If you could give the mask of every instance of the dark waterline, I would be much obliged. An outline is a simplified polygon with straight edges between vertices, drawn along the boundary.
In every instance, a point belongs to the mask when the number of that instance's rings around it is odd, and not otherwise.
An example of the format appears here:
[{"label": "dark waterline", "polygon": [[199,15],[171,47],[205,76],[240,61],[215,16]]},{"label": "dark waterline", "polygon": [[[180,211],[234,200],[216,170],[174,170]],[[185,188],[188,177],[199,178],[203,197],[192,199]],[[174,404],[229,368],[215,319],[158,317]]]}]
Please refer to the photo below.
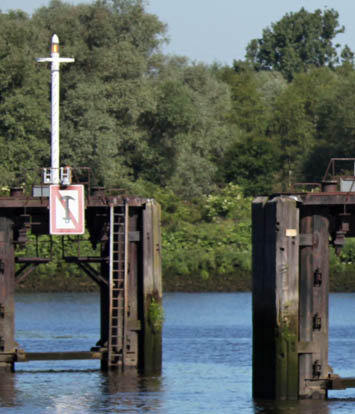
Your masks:
[{"label": "dark waterline", "polygon": [[[355,389],[330,393],[330,400],[325,402],[308,401],[275,403],[271,402],[254,402],[251,397],[251,293],[213,293],[199,294],[169,293],[164,296],[165,321],[163,342],[164,348],[162,377],[149,378],[137,376],[135,371],[127,371],[122,376],[101,374],[98,361],[66,361],[25,363],[16,365],[16,373],[0,377],[0,413],[69,413],[192,413],[274,413],[285,414],[308,413],[350,413],[355,407]],[[99,299],[97,294],[17,294],[16,299],[16,339],[26,351],[48,351],[87,350],[99,340]],[[334,371],[342,376],[355,376],[355,294],[332,294],[330,298],[330,352],[329,359]]]}]

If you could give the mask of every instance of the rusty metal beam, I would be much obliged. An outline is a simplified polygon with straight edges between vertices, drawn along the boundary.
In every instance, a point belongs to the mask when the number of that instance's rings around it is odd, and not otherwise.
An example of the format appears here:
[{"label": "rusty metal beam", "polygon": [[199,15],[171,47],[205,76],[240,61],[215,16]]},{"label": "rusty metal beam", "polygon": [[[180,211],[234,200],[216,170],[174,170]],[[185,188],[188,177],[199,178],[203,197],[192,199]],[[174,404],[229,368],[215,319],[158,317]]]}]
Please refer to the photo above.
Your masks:
[{"label": "rusty metal beam", "polygon": [[77,265],[95,282],[99,285],[108,286],[108,280],[104,278],[101,274],[92,267],[88,264],[90,263],[77,261]]}]

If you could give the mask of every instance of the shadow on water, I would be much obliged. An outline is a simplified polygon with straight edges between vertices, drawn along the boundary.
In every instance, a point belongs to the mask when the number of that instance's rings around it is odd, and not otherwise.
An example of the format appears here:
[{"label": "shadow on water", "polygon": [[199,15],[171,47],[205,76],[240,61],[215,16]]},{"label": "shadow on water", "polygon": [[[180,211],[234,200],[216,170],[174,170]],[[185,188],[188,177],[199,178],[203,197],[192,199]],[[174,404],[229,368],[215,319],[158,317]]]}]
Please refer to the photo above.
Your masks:
[{"label": "shadow on water", "polygon": [[113,371],[102,372],[101,374],[103,379],[101,386],[102,392],[112,395],[119,393],[136,393],[134,392],[143,393],[152,392],[156,393],[162,391],[162,381],[160,376],[143,376],[137,373],[136,369],[126,369],[124,372],[117,375],[117,373]]},{"label": "shadow on water", "polygon": [[313,413],[322,414],[329,414],[329,405],[328,401],[310,400],[301,400],[299,401],[254,401],[254,413],[257,414],[315,414]]},{"label": "shadow on water", "polygon": [[159,411],[162,405],[162,379],[158,376],[149,377],[138,374],[135,369],[126,369],[122,374],[118,375],[114,372],[110,371],[101,373],[102,377],[101,387],[101,391],[106,397],[100,407],[96,407],[99,409],[107,408],[112,410],[112,407],[118,407],[122,410],[129,410],[126,412],[136,412]]}]

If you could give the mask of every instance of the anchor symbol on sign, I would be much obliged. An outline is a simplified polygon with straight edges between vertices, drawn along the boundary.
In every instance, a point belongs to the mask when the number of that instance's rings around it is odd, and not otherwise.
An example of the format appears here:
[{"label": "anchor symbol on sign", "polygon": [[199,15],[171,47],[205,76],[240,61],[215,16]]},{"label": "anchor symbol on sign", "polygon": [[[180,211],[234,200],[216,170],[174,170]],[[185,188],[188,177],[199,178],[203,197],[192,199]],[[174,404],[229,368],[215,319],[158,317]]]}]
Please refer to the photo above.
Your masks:
[{"label": "anchor symbol on sign", "polygon": [[62,198],[61,196],[61,201],[64,201],[65,203],[65,217],[63,217],[63,220],[66,222],[64,223],[69,223],[71,221],[69,205],[69,201],[72,200],[76,200],[73,197],[69,196],[63,196]]}]

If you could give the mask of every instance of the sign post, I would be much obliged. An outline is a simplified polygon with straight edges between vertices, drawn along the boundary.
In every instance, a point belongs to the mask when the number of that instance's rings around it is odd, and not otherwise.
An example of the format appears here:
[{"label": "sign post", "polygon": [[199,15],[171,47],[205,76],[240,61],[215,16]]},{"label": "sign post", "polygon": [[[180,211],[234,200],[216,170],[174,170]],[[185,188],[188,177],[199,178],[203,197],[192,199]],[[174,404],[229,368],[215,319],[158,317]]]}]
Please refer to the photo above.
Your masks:
[{"label": "sign post", "polygon": [[37,62],[51,62],[51,134],[51,176],[50,180],[52,184],[60,184],[59,171],[60,162],[59,164],[59,96],[60,98],[59,90],[60,78],[59,74],[60,68],[60,63],[71,63],[75,61],[73,58],[60,58],[59,51],[59,39],[55,33],[52,37],[51,52],[51,58],[37,58]]}]

